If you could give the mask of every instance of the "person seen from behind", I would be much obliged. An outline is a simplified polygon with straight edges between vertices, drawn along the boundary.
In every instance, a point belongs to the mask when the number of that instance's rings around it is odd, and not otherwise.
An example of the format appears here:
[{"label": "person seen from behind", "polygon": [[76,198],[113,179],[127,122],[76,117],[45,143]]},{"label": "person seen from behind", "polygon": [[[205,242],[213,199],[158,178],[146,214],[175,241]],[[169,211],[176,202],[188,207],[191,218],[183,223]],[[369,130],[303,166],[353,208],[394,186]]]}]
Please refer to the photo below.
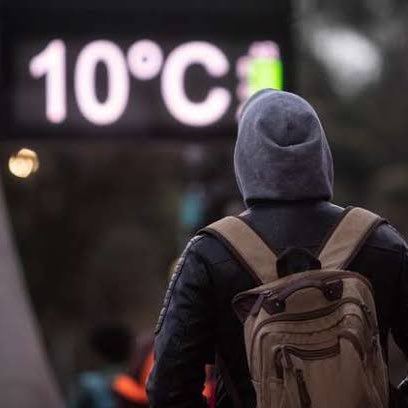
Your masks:
[{"label": "person seen from behind", "polygon": [[333,204],[333,160],[323,128],[315,111],[308,102],[294,94],[272,90],[264,90],[251,97],[241,112],[234,158],[236,179],[247,210],[238,217],[225,219],[201,231],[190,242],[181,257],[168,290],[156,329],[155,363],[148,382],[148,394],[151,408],[206,408],[206,401],[202,395],[205,364],[215,361],[218,370],[216,408],[308,408],[336,408],[399,407],[408,406],[397,391],[389,386],[387,374],[387,339],[390,332],[403,353],[408,353],[408,261],[407,244],[397,231],[384,220],[367,210],[341,207]]},{"label": "person seen from behind", "polygon": [[136,345],[131,356],[128,367],[123,372],[119,374],[113,379],[112,388],[118,401],[117,408],[147,408],[149,404],[146,392],[146,384],[152,368],[154,360],[153,351],[153,337],[150,331],[137,337]]},{"label": "person seen from behind", "polygon": [[102,325],[96,327],[91,331],[89,341],[91,349],[101,361],[101,368],[97,370],[89,371],[80,374],[73,388],[68,405],[71,408],[118,408],[118,400],[113,390],[112,386],[115,378],[126,370],[132,350],[133,341],[133,337],[129,329],[125,326],[113,322],[112,324]]}]

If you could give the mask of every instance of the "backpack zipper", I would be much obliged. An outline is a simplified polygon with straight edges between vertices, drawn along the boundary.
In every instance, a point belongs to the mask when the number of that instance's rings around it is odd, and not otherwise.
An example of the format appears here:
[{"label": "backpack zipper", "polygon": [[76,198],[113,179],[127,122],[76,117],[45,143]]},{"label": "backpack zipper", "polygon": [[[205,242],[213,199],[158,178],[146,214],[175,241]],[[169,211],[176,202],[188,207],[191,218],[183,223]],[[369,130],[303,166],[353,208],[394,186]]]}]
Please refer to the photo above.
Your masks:
[{"label": "backpack zipper", "polygon": [[291,355],[297,356],[303,360],[321,360],[319,359],[334,357],[340,353],[340,347],[338,343],[336,345],[322,349],[308,350],[304,350],[289,346],[283,346],[275,356],[275,364],[278,370],[278,378],[283,378],[284,369],[294,370],[294,373],[297,385],[301,408],[310,408],[312,405],[311,397],[304,377],[304,373],[302,369],[296,368],[295,369],[291,358]]},{"label": "backpack zipper", "polygon": [[299,394],[301,405],[302,408],[310,408],[312,404],[311,398],[305,381],[303,371],[297,368],[296,373],[296,378]]},{"label": "backpack zipper", "polygon": [[328,347],[320,349],[308,350],[300,349],[296,347],[290,346],[282,346],[275,356],[275,364],[277,368],[278,373],[277,374],[278,378],[283,378],[283,372],[284,368],[289,369],[293,368],[293,363],[291,358],[291,354],[303,360],[313,361],[314,360],[321,360],[321,359],[334,357],[340,353],[340,344],[335,344],[335,345]]},{"label": "backpack zipper", "polygon": [[[283,379],[284,369],[290,370],[294,370],[297,385],[298,389],[301,408],[310,408],[312,405],[312,401],[304,376],[303,370],[299,368],[295,368],[292,360],[291,355],[298,357],[302,360],[306,360],[311,361],[334,357],[340,354],[340,346],[338,343],[334,345],[323,349],[306,350],[291,346],[283,346],[275,355],[275,364],[277,368],[277,377]],[[350,341],[358,353],[362,361],[365,362],[364,353],[358,339],[353,333],[345,331],[340,336]]]},{"label": "backpack zipper", "polygon": [[329,315],[347,303],[351,303],[357,305],[362,310],[369,328],[374,332],[374,336],[378,331],[371,310],[363,303],[356,300],[355,298],[348,297],[343,299],[335,304],[328,306],[324,308],[308,312],[298,313],[291,314],[286,316],[275,316],[267,319],[261,322],[256,328],[252,336],[251,347],[250,346],[251,356],[252,356],[255,341],[258,334],[263,327],[271,323],[282,321],[303,321],[314,320]]}]

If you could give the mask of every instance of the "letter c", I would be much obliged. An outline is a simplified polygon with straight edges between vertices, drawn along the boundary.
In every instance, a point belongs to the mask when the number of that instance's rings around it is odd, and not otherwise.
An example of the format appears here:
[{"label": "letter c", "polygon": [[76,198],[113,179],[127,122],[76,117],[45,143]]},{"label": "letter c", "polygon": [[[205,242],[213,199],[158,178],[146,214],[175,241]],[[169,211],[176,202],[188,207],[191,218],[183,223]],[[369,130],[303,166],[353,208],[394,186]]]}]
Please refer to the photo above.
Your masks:
[{"label": "letter c", "polygon": [[197,127],[202,127],[211,125],[215,123],[225,114],[229,107],[231,102],[231,95],[228,90],[220,87],[215,87],[210,90],[205,100],[201,102],[193,102],[187,96],[185,90],[185,74],[188,67],[194,64],[199,64],[203,66],[209,75],[218,78],[227,74],[229,70],[229,63],[224,53],[217,47],[207,42],[191,42],[181,45],[173,50],[169,55],[163,69],[161,81],[161,89],[164,102],[168,110],[177,120],[186,125]]}]

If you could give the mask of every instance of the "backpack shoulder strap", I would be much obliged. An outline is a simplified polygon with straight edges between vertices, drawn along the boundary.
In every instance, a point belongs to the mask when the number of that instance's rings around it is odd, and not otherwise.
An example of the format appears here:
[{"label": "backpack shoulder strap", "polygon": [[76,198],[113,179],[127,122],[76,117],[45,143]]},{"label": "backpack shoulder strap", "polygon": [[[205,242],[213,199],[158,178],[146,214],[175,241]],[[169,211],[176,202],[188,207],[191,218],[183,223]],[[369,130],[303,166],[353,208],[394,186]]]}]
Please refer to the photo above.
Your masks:
[{"label": "backpack shoulder strap", "polygon": [[377,215],[367,210],[360,208],[350,208],[345,211],[340,222],[329,237],[320,253],[319,258],[323,269],[346,269],[362,247],[370,235],[378,225],[386,221]]},{"label": "backpack shoulder strap", "polygon": [[212,224],[200,231],[215,236],[223,242],[235,256],[240,263],[250,272],[259,284],[263,284],[271,282],[278,279],[276,266],[277,256],[273,251],[256,232],[241,219],[237,217],[229,216]]}]

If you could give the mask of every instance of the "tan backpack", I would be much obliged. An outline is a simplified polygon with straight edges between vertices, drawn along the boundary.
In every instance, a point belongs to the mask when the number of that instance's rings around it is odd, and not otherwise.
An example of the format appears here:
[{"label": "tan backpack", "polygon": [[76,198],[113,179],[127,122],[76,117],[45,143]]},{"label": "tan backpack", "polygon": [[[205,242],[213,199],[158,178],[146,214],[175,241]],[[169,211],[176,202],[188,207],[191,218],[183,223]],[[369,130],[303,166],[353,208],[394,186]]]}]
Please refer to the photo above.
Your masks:
[{"label": "tan backpack", "polygon": [[344,212],[344,216],[326,242],[319,256],[322,268],[293,274],[280,279],[277,274],[277,256],[259,236],[240,218],[228,217],[209,226],[205,231],[218,237],[227,245],[236,257],[260,282],[260,286],[237,295],[233,300],[234,308],[244,323],[246,350],[252,380],[257,396],[257,408],[388,408],[388,373],[380,344],[375,304],[370,283],[360,274],[344,270],[360,249],[370,234],[382,221],[379,217],[363,209],[353,208]]}]

